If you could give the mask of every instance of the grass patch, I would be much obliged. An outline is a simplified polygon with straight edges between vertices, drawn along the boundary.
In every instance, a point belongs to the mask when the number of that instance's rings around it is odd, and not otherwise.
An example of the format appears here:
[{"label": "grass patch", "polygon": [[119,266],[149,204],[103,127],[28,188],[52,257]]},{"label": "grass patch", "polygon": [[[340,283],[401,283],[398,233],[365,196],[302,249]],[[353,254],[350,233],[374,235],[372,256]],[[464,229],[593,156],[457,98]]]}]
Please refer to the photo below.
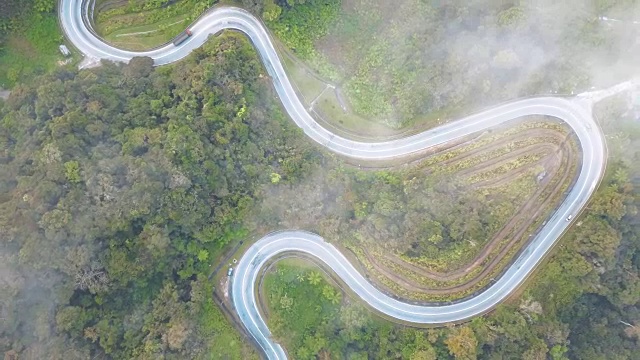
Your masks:
[{"label": "grass patch", "polygon": [[328,295],[340,293],[337,287],[330,284],[316,267],[301,266],[300,262],[287,259],[278,262],[275,266],[275,270],[266,274],[263,285],[263,291],[269,298],[267,306],[270,314],[269,325],[280,344],[284,346],[291,358],[300,359],[443,359],[449,358],[446,344],[441,340],[445,330],[423,330],[396,325],[374,314],[358,302],[347,298],[340,302],[332,301]]},{"label": "grass patch", "polygon": [[36,75],[45,73],[57,67],[56,62],[62,58],[58,51],[58,45],[62,43],[62,38],[55,15],[34,13],[24,20],[25,27],[19,30],[15,30],[8,34],[6,45],[0,53],[0,87],[11,88],[18,82],[24,82]]},{"label": "grass patch", "polygon": [[170,4],[167,0],[154,2],[133,1],[120,5],[104,2],[103,6],[99,6],[95,21],[96,30],[105,40],[118,47],[134,50],[146,50],[167,43],[188,26],[207,9],[217,2],[213,0],[181,0]]},{"label": "grass patch", "polygon": [[293,55],[285,51],[281,51],[280,56],[283,66],[285,69],[296,90],[305,104],[308,105],[325,89],[327,83],[310,73],[308,69],[293,57]]},{"label": "grass patch", "polygon": [[269,312],[268,326],[287,349],[296,349],[295,353],[298,357],[305,358],[312,354],[318,354],[327,343],[322,334],[335,326],[335,322],[330,320],[339,317],[340,304],[342,300],[342,293],[336,288],[327,282],[319,269],[299,267],[288,260],[278,262],[275,266],[275,270],[266,274],[263,283],[265,296]]},{"label": "grass patch", "polygon": [[210,359],[258,359],[258,355],[250,348],[248,343],[243,340],[237,330],[232,327],[223,314],[220,308],[214,303],[212,299],[207,299],[203,306],[201,316],[199,319],[199,325],[202,332],[209,335],[212,340],[206,345],[209,349]]},{"label": "grass patch", "polygon": [[149,49],[168,42],[172,40],[175,36],[185,29],[189,24],[187,21],[188,17],[185,13],[159,22],[155,24],[148,25],[134,26],[127,28],[122,28],[115,31],[104,37],[105,40],[122,48],[141,50]]},{"label": "grass patch", "polygon": [[330,26],[336,19],[340,11],[340,0],[308,0],[289,7],[285,7],[280,16],[272,21],[267,20],[268,25],[283,42],[288,47],[293,50],[301,57],[305,59],[311,59],[318,56],[314,47],[314,42],[327,34]]}]

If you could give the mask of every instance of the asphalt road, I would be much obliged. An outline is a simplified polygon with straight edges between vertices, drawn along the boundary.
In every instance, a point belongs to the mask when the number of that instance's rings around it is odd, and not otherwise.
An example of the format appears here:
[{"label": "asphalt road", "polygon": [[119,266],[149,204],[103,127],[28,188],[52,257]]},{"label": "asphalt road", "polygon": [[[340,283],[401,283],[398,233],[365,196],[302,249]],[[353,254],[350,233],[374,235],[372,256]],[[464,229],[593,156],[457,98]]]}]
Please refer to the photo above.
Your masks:
[{"label": "asphalt road", "polygon": [[191,27],[193,36],[177,47],[171,44],[148,52],[135,52],[118,49],[106,44],[95,36],[88,22],[89,3],[82,0],[61,0],[59,8],[61,23],[68,38],[80,52],[89,57],[125,62],[135,56],[148,56],[154,59],[156,66],[179,61],[204,43],[210,35],[225,29],[234,29],[245,33],[256,47],[271,78],[280,100],[293,121],[312,139],[331,151],[351,158],[375,160],[402,158],[410,154],[529,115],[542,115],[555,117],[566,122],[576,134],[582,149],[582,168],[577,181],[564,201],[549,219],[543,228],[501,278],[475,297],[453,304],[438,306],[420,306],[396,300],[382,293],[364,279],[337,249],[317,235],[301,231],[290,231],[274,233],[264,237],[250,247],[237,264],[232,283],[232,299],[238,315],[248,331],[255,339],[269,359],[286,359],[285,350],[271,338],[270,332],[259,312],[255,295],[255,284],[260,269],[268,259],[280,253],[293,251],[306,253],[319,259],[335,272],[353,292],[377,311],[406,322],[421,324],[440,324],[464,320],[487,312],[511,294],[531,273],[571,223],[566,218],[579,212],[584,208],[604,173],[606,154],[603,136],[591,113],[591,108],[580,104],[579,100],[551,97],[530,98],[504,104],[425,132],[397,140],[370,143],[355,141],[335,135],[318,124],[305,109],[288,79],[268,34],[260,21],[244,10],[226,7],[219,8],[205,15]]}]

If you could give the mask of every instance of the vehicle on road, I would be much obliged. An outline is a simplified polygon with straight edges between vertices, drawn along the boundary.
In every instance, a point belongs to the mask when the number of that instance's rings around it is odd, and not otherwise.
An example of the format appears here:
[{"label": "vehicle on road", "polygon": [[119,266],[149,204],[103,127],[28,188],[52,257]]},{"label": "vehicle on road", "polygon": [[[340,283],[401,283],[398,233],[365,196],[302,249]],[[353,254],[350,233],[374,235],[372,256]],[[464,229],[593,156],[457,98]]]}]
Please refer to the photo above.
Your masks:
[{"label": "vehicle on road", "polygon": [[186,40],[191,36],[192,36],[192,33],[190,29],[187,29],[181,33],[174,39],[173,44],[174,46],[178,46]]},{"label": "vehicle on road", "polygon": [[231,277],[233,272],[233,268],[231,266],[228,270],[227,274],[230,278]]},{"label": "vehicle on road", "polygon": [[566,219],[566,221],[571,221],[573,217],[573,215],[569,215]]}]

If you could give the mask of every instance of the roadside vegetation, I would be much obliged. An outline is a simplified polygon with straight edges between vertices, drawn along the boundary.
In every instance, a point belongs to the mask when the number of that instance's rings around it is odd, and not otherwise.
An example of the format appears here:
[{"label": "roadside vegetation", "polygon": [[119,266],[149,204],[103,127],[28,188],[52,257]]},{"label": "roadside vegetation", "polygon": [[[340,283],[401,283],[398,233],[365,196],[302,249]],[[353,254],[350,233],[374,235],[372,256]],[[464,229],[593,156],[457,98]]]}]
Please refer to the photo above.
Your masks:
[{"label": "roadside vegetation", "polygon": [[[310,348],[316,351],[315,355],[327,358],[453,359],[517,358],[526,359],[634,359],[640,339],[638,330],[640,294],[640,219],[638,214],[640,169],[635,166],[640,155],[640,127],[626,95],[607,100],[597,106],[596,113],[607,135],[610,154],[609,167],[602,183],[585,213],[569,231],[521,291],[489,314],[463,325],[446,328],[421,330],[394,325],[363,309],[357,299],[323,276],[323,269],[288,259],[276,264],[266,276],[262,296],[270,299],[266,304],[269,324],[274,327],[276,337],[288,346],[287,350],[301,359],[306,359]],[[332,311],[326,316],[318,316],[314,326],[307,323],[301,328],[296,320],[325,307]],[[320,295],[328,285],[341,294],[339,311],[329,297]],[[343,234],[337,229],[328,239],[344,239]],[[312,278],[326,280],[310,282]],[[337,311],[341,316],[330,316]]]},{"label": "roadside vegetation", "polygon": [[[449,357],[442,331],[427,332],[395,325],[372,315],[370,311],[357,302],[346,297],[332,282],[328,281],[321,270],[315,267],[300,267],[299,263],[285,260],[277,264],[273,270],[265,276],[263,291],[268,301],[268,323],[277,339],[282,342],[292,358],[303,360],[322,358],[335,359],[394,359],[443,359]],[[467,338],[459,338],[460,344],[454,343],[453,336],[450,341],[453,349],[461,345]],[[436,347],[426,338],[436,339]]]},{"label": "roadside vegetation", "polygon": [[563,194],[573,181],[579,169],[576,146],[563,125],[544,118],[533,118],[462,141],[445,146],[436,154],[401,167],[363,169],[344,165],[328,169],[328,176],[322,173],[296,186],[281,186],[273,190],[261,205],[254,210],[258,228],[268,229],[270,223],[278,223],[280,228],[303,228],[315,231],[353,256],[352,261],[359,262],[377,284],[402,297],[424,300],[454,300],[468,295],[481,288],[504,269],[550,213],[562,200]]},{"label": "roadside vegetation", "polygon": [[[262,289],[263,298],[268,305],[269,315],[269,327],[284,343],[287,349],[296,349],[294,357],[302,359],[313,358],[320,354],[320,350],[328,345],[321,334],[334,330],[325,328],[332,325],[330,319],[340,318],[340,305],[342,301],[342,293],[328,282],[322,272],[315,268],[299,268],[295,264],[287,265],[286,263],[291,261],[278,262],[274,270],[265,276]],[[313,304],[313,310],[309,312],[311,304]]]},{"label": "roadside vegetation", "polygon": [[161,45],[170,41],[188,26],[206,10],[217,2],[217,0],[162,0],[154,1],[136,0],[124,2],[115,0],[97,0],[95,9],[96,13],[95,19],[96,31],[109,42],[120,47],[133,50],[145,50]]},{"label": "roadside vegetation", "polygon": [[261,15],[280,41],[302,59],[309,61],[316,67],[324,71],[326,75],[330,75],[332,70],[323,60],[322,55],[315,49],[314,43],[329,34],[330,27],[338,16],[341,9],[341,0],[292,0],[276,4],[266,1]]},{"label": "roadside vegetation", "polygon": [[[282,45],[281,51],[290,53],[299,60],[286,64],[296,86],[308,103],[319,96],[313,107],[315,118],[340,131],[365,136],[387,135],[433,127],[486,106],[521,97],[540,94],[569,94],[587,90],[591,85],[606,86],[625,78],[640,50],[633,33],[624,22],[610,23],[599,20],[598,16],[609,15],[624,19],[625,9],[632,12],[632,4],[596,4],[585,6],[581,1],[510,4],[498,1],[472,5],[447,3],[430,4],[414,0],[392,2],[323,0],[237,0],[224,3],[245,8],[262,18]],[[111,1],[98,14],[98,30],[111,41],[128,48],[143,49],[169,41],[187,25],[182,24],[168,30],[167,25],[183,19],[178,13],[194,8],[184,5],[197,0],[148,2],[145,10],[141,10],[142,0],[124,4]],[[328,83],[338,87],[328,91],[316,90]],[[308,73],[311,69],[322,77],[320,82]],[[598,76],[605,68],[613,77]]]},{"label": "roadside vegetation", "polygon": [[93,70],[60,69],[29,84],[18,85],[0,109],[0,203],[1,263],[0,300],[0,351],[25,358],[158,357],[246,359],[258,356],[231,326],[212,299],[212,284],[207,278],[220,250],[245,236],[246,217],[264,186],[272,185],[271,174],[281,174],[283,181],[293,182],[317,161],[314,149],[277,106],[254,48],[242,35],[231,33],[212,40],[194,56],[173,66],[154,69],[150,58],[133,59],[127,66],[108,64]]},{"label": "roadside vegetation", "polygon": [[[323,269],[288,259],[275,264],[265,278],[262,296],[270,299],[265,303],[269,323],[277,339],[287,345],[287,349],[295,358],[310,359],[314,357],[360,359],[377,358],[400,359],[484,359],[493,358],[544,359],[634,359],[640,342],[638,305],[640,301],[640,232],[638,212],[640,201],[638,186],[640,171],[635,165],[640,154],[640,127],[624,96],[599,103],[596,111],[606,133],[611,157],[608,170],[601,186],[587,210],[554,250],[552,256],[542,264],[535,275],[518,294],[489,314],[462,325],[433,329],[414,329],[392,324],[363,308],[360,302],[323,275]],[[318,313],[313,324],[308,321],[301,327],[298,319],[309,318],[309,313]],[[322,296],[337,292],[342,295]],[[309,348],[316,352],[309,357]]]},{"label": "roadside vegetation", "polygon": [[[106,63],[101,68],[79,71],[68,66],[23,73],[6,102],[0,101],[0,352],[7,358],[188,358],[255,359],[259,356],[225,314],[224,254],[272,230],[291,228],[315,231],[342,249],[378,285],[410,298],[418,286],[448,291],[438,299],[452,300],[481,288],[504,268],[561,196],[575,174],[577,150],[566,129],[550,119],[537,118],[449,144],[406,165],[349,163],[320,149],[310,142],[282,111],[255,50],[243,35],[228,32],[209,41],[205,46],[178,64],[153,69],[151,59],[139,58],[127,65]],[[478,358],[567,359],[632,359],[640,341],[640,277],[639,189],[640,128],[625,99],[617,97],[600,105],[597,114],[608,136],[611,159],[605,180],[588,208],[521,293],[489,315],[460,326],[428,330],[410,329],[376,317],[322,274],[322,269],[290,261],[276,264],[266,276],[262,295],[275,333],[295,358],[473,359]],[[321,47],[343,15],[334,1],[242,1],[261,16],[295,53],[328,77],[350,82]],[[161,13],[173,5],[161,0],[138,10]],[[501,231],[505,233],[477,266],[473,262]],[[431,275],[470,269],[445,283]],[[473,288],[454,294],[445,288],[474,281]],[[14,5],[12,19],[32,13]],[[220,264],[223,268],[212,282],[208,277]],[[3,55],[11,52],[10,40],[6,40]],[[135,0],[126,6],[143,6]]]},{"label": "roadside vegetation", "polygon": [[[385,233],[387,241],[383,241],[370,231],[357,237],[359,241],[347,245],[372,274],[396,294],[422,300],[451,300],[471,294],[487,284],[507,265],[561,200],[577,173],[577,150],[563,151],[561,147],[566,137],[558,128],[547,133],[541,131],[554,129],[549,124],[530,122],[522,129],[517,127],[506,132],[513,135],[497,134],[424,160],[437,165],[427,171],[430,177],[438,178],[438,174],[447,174],[444,181],[433,190],[426,188],[424,196],[409,189],[425,187],[417,176],[410,180],[410,188],[404,187],[406,210],[404,220],[394,223],[401,229],[407,232],[397,240]],[[453,183],[455,178],[468,185],[455,187],[454,193],[463,194],[459,200],[440,195],[445,183]],[[448,213],[446,204],[450,204],[452,212]],[[492,145],[474,147],[485,142]],[[454,209],[461,209],[464,213],[457,214]],[[536,128],[543,124],[550,128]],[[456,157],[450,157],[450,153],[457,153]],[[575,147],[570,143],[564,146]]]},{"label": "roadside vegetation", "polygon": [[37,75],[45,73],[59,66],[57,62],[63,58],[58,49],[58,45],[62,44],[62,36],[58,26],[55,10],[56,0],[28,0],[24,1],[8,0],[0,3],[0,90],[12,88],[16,83],[30,81]]},{"label": "roadside vegetation", "polygon": [[[620,19],[628,19],[635,5],[628,3],[604,3],[585,4],[581,1],[524,3],[495,1],[474,4],[409,0],[393,1],[352,0],[340,2],[340,12],[322,11],[327,7],[335,6],[333,1],[307,1],[303,4],[291,6],[280,3],[281,13],[276,19],[267,22],[283,44],[318,72],[338,85],[350,107],[351,116],[358,115],[364,119],[344,122],[340,125],[361,130],[359,123],[368,121],[387,126],[390,131],[418,126],[434,126],[440,121],[448,121],[483,107],[519,97],[540,94],[569,94],[587,90],[591,85],[604,86],[627,79],[628,72],[634,72],[633,63],[640,54],[640,46],[636,43],[637,27],[624,22],[610,23],[598,20],[599,16],[615,16]],[[342,112],[319,106],[316,110],[326,119],[338,121]],[[309,14],[326,14],[321,21]],[[270,5],[254,11],[259,15]],[[302,88],[309,79],[298,80]],[[314,44],[313,49],[308,51],[310,41]],[[608,77],[599,76],[604,73],[613,75]],[[335,98],[328,102],[335,105]]]}]

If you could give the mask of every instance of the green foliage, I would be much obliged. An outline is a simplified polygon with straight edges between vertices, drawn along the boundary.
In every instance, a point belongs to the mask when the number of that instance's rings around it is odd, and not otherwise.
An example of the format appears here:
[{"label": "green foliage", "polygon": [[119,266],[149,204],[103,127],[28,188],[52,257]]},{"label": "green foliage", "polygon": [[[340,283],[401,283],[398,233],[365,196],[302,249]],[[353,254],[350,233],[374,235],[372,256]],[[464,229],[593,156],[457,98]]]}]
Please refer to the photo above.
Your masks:
[{"label": "green foliage", "polygon": [[[152,24],[162,20],[173,18],[186,12],[188,16],[184,24],[189,24],[203,13],[207,9],[217,2],[217,0],[182,0],[178,1],[168,0],[158,0],[154,1],[131,1],[122,6],[116,6],[107,11],[98,13],[96,17],[96,23],[109,33],[123,26],[130,26],[134,24]],[[118,15],[125,15],[127,14],[137,14],[133,17],[118,17]]]},{"label": "green foliage", "polygon": [[76,161],[69,161],[64,164],[65,170],[65,176],[67,180],[68,181],[73,184],[75,184],[81,182],[80,167],[78,162]]},{"label": "green foliage", "polygon": [[[35,75],[41,74],[52,70],[57,66],[56,61],[61,58],[57,48],[62,40],[56,17],[52,12],[36,12],[32,11],[19,14],[9,22],[8,31],[0,30],[0,88],[11,88],[19,81],[27,81]],[[2,23],[0,19],[0,27]]]},{"label": "green foliage", "polygon": [[322,293],[325,299],[329,301],[331,303],[335,305],[339,304],[342,298],[340,292],[339,292],[331,286],[327,285],[325,285],[322,290]]},{"label": "green foliage", "polygon": [[[377,237],[386,239],[390,247],[416,243],[408,255],[452,259],[465,254],[464,238],[483,239],[510,209],[508,200],[464,195],[454,181],[426,179],[423,172],[358,172],[332,169],[324,186],[300,181],[323,160],[271,100],[273,96],[251,44],[235,33],[215,39],[179,65],[153,70],[148,59],[138,59],[125,66],[106,64],[103,68],[83,71],[61,68],[30,83],[16,86],[10,99],[0,109],[0,231],[4,240],[0,245],[2,324],[0,328],[0,352],[10,357],[15,350],[25,357],[72,358],[256,358],[212,299],[213,283],[207,279],[209,262],[223,247],[246,237],[256,226],[253,209],[264,205],[264,193],[285,191],[312,197],[314,191],[329,194],[317,205],[332,216],[311,215],[305,220],[323,229],[329,239],[359,241]],[[611,170],[587,211],[531,283],[519,305],[516,300],[460,327],[430,330],[404,328],[376,318],[354,301],[343,301],[343,294],[317,271],[282,265],[264,279],[272,329],[296,358],[400,359],[523,358],[631,359],[637,351],[637,334],[632,331],[640,324],[637,305],[640,300],[640,239],[638,217],[637,169],[611,159]],[[312,44],[333,20],[336,2],[308,1],[304,3],[277,2],[283,13],[270,24],[303,54],[313,54]],[[54,16],[11,7],[13,2],[0,3],[0,25],[10,30],[11,42],[23,39],[44,51],[58,43]],[[0,59],[0,75],[14,81],[47,68],[30,68],[26,60],[44,59],[31,50],[18,57],[9,45]],[[363,74],[372,75],[385,61],[388,45],[383,43],[372,50]],[[22,33],[5,21],[7,13],[33,20],[34,26]],[[604,46],[595,27],[577,27],[585,34],[584,45]],[[524,20],[516,10],[502,13],[505,27],[515,27]],[[637,162],[636,140],[625,138],[627,165]],[[363,80],[363,98],[383,99],[384,86],[368,94]],[[417,74],[396,74],[404,86]],[[498,62],[504,65],[513,55],[504,51]],[[265,218],[263,226],[271,230],[277,219]],[[166,0],[145,2],[159,10]],[[278,174],[279,186],[273,186],[271,174]],[[37,1],[46,10],[53,2]],[[388,111],[385,106],[370,111]]]},{"label": "green foliage", "polygon": [[567,346],[563,345],[556,345],[550,350],[549,354],[552,360],[564,360],[568,359],[565,355],[568,350]]},{"label": "green foliage", "polygon": [[322,279],[322,277],[319,272],[315,271],[313,271],[308,273],[308,277],[307,278],[310,284],[313,285],[317,285],[321,283]]},{"label": "green foliage", "polygon": [[202,262],[206,261],[209,257],[209,252],[205,249],[203,249],[198,252],[197,259]]},{"label": "green foliage", "polygon": [[315,55],[314,42],[319,39],[327,33],[330,26],[336,18],[340,9],[340,0],[308,0],[295,3],[292,1],[288,1],[284,9],[279,6],[272,0],[265,1],[263,16],[268,25],[272,28],[281,41],[288,47],[293,50],[302,58],[309,59]]},{"label": "green foliage", "polygon": [[[278,265],[278,270],[265,281],[265,294],[268,298],[271,328],[288,351],[301,358],[328,356],[332,358],[385,358],[470,359],[505,358],[532,359],[558,358],[633,359],[636,338],[630,327],[618,322],[622,320],[636,326],[640,320],[637,308],[640,284],[636,275],[639,271],[640,235],[637,223],[638,190],[629,180],[639,175],[638,171],[619,162],[611,161],[607,175],[587,211],[560,243],[551,259],[544,264],[530,282],[520,299],[516,298],[484,317],[478,318],[463,326],[428,331],[404,329],[374,318],[366,311],[360,312],[352,303],[333,298],[340,291],[326,282],[318,270],[297,268],[290,265]],[[366,215],[356,221],[365,223],[370,220],[372,225],[364,228],[370,234],[379,231],[389,235],[391,226],[400,221],[380,222],[379,216],[394,216],[393,209],[419,203],[421,197],[405,192],[412,189],[425,189],[429,194],[427,203],[441,211],[446,204],[458,203],[454,200],[438,200],[438,189],[456,189],[428,181],[422,182],[419,176],[400,175],[387,172],[359,172],[345,177],[346,169],[331,172],[332,181],[326,188],[350,183],[340,202],[348,198],[355,212],[367,207],[378,219]],[[425,223],[410,229],[425,231],[419,246],[449,246],[451,232],[457,225],[427,219],[429,215],[428,211],[415,211],[417,219]],[[328,239],[337,239],[350,231],[344,224],[328,221],[322,232]],[[313,312],[323,314],[323,309],[339,305],[340,318],[310,317]],[[384,236],[386,247],[407,235]],[[397,197],[400,205],[389,206],[386,202]],[[469,215],[461,215],[466,225],[470,223]],[[378,204],[378,198],[383,198],[384,206]],[[465,200],[466,210],[472,202]],[[361,246],[369,245],[365,237]],[[638,155],[627,154],[631,160]],[[304,200],[314,197],[307,193]],[[349,217],[350,224],[357,222]]]},{"label": "green foliage", "polygon": [[282,12],[282,8],[276,4],[273,0],[270,0],[265,2],[263,11],[262,16],[263,17],[265,21],[269,22],[277,20],[279,16],[280,16]]},{"label": "green foliage", "polygon": [[[247,217],[254,201],[260,201],[262,189],[271,185],[269,173],[283,174],[287,182],[294,183],[305,173],[287,171],[283,167],[291,158],[313,164],[317,157],[311,146],[271,101],[272,95],[260,78],[264,71],[251,44],[241,34],[229,33],[211,41],[186,60],[174,66],[154,70],[145,59],[135,59],[128,65],[106,64],[98,69],[79,71],[62,68],[30,85],[20,85],[0,111],[0,139],[8,157],[0,163],[0,230],[10,236],[10,248],[1,243],[3,265],[7,257],[38,279],[28,285],[18,282],[0,292],[0,302],[12,304],[11,328],[0,327],[0,352],[10,351],[17,338],[25,352],[45,343],[49,354],[56,359],[56,351],[87,352],[115,358],[157,358],[162,355],[175,358],[218,357],[240,359],[254,356],[211,300],[211,287],[205,287],[211,258],[227,245],[248,236]],[[38,289],[57,311],[34,307],[30,289]],[[20,334],[33,334],[36,327],[57,329],[34,339]],[[56,280],[47,276],[55,272]]]},{"label": "green foliage", "polygon": [[361,203],[356,203],[354,206],[354,214],[358,219],[362,219],[366,217],[369,213],[369,211],[368,213],[369,207],[367,202],[359,202]]},{"label": "green foliage", "polygon": [[204,276],[198,276],[197,280],[191,283],[191,295],[193,304],[199,304],[192,310],[195,310],[194,317],[199,324],[198,331],[196,335],[204,339],[216,339],[205,343],[202,353],[205,354],[205,358],[218,359],[232,359],[237,360],[254,359],[258,359],[257,354],[247,351],[246,345],[240,335],[226,319],[219,306],[216,305],[211,297],[213,290],[213,283]]},{"label": "green foliage", "polygon": [[[463,2],[406,0],[386,1],[350,0],[332,21],[326,36],[313,41],[319,49],[308,49],[298,40],[294,27],[290,32],[285,26],[275,28],[278,36],[319,72],[328,73],[325,68],[331,69],[355,113],[365,119],[393,129],[409,128],[413,125],[435,127],[444,120],[457,118],[487,106],[520,97],[551,93],[568,94],[588,91],[594,68],[586,64],[606,59],[618,63],[633,64],[640,54],[633,37],[627,37],[623,27],[632,19],[627,15],[638,11],[638,3],[631,1],[597,1],[595,12],[575,10],[583,7],[570,2],[549,2],[542,4],[508,1]],[[623,20],[615,26],[597,19],[603,15]],[[627,81],[625,72],[609,83]],[[324,116],[332,112],[326,106]],[[354,116],[339,116],[348,119]]]},{"label": "green foliage", "polygon": [[[340,296],[334,288],[326,283],[322,276],[316,271],[301,271],[294,267],[279,264],[276,273],[265,277],[265,286],[268,292],[268,301],[275,313],[269,320],[275,335],[284,340],[298,356],[306,359],[319,352],[328,345],[325,339],[321,336],[323,324],[329,319],[337,317],[339,308],[331,299]],[[309,279],[308,283],[298,281],[298,274]],[[293,326],[286,330],[281,327],[285,324]],[[325,299],[319,303],[317,299]]]},{"label": "green foliage", "polygon": [[472,329],[467,326],[462,326],[454,329],[448,335],[445,341],[451,355],[455,356],[455,359],[466,360],[472,360],[477,358],[477,352],[478,342]]},{"label": "green foliage", "polygon": [[33,8],[35,12],[42,13],[50,13],[54,10],[56,2],[55,0],[34,0]]},{"label": "green foliage", "polygon": [[90,315],[81,307],[73,306],[68,306],[59,310],[56,315],[56,324],[59,330],[70,333],[74,336],[81,336],[86,324],[90,319]]},{"label": "green foliage", "polygon": [[135,0],[96,8],[99,10],[95,16],[96,29],[101,36],[120,47],[142,50],[158,46],[169,41],[187,27],[208,9],[215,4],[218,0],[165,0],[143,1]]},{"label": "green foliage", "polygon": [[[356,304],[341,304],[342,293],[333,285],[328,283],[317,270],[313,270],[282,262],[277,264],[276,272],[266,275],[263,288],[268,300],[269,312],[269,326],[288,351],[300,359],[332,358],[363,359],[374,358],[437,359],[448,358],[446,346],[440,339],[428,339],[423,331],[395,326],[378,318],[374,318],[366,308]],[[306,278],[310,281],[299,281]]]},{"label": "green foliage", "polygon": [[[338,175],[329,186],[338,186],[342,183],[351,184],[347,195],[340,199],[358,221],[351,223],[348,229],[358,241],[359,246],[371,249],[383,243],[385,248],[427,264],[432,268],[448,269],[473,258],[482,247],[512,216],[522,202],[523,190],[516,186],[514,190],[478,191],[471,189],[460,180],[445,174],[441,176],[432,173],[443,168],[437,163],[432,166],[418,167],[407,171],[345,172]],[[432,172],[431,176],[424,176],[424,171]],[[476,244],[470,248],[469,240]]]}]

